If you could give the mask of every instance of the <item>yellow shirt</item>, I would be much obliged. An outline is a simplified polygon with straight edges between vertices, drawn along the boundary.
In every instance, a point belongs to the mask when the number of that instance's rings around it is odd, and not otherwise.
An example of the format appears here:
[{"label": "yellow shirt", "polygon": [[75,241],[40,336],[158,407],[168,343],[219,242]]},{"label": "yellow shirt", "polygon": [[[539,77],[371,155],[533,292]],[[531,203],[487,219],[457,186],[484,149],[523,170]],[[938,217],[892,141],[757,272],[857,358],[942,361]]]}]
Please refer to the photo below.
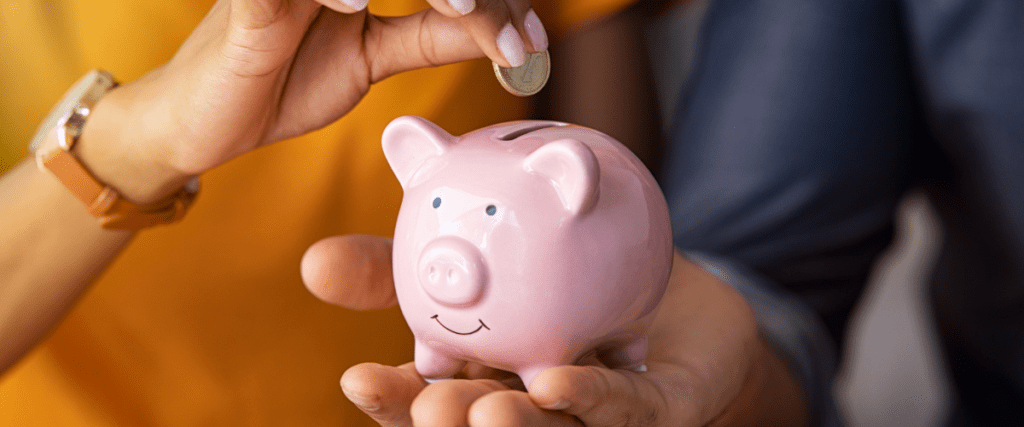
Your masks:
[{"label": "yellow shirt", "polygon": [[[412,359],[412,338],[398,309],[373,312],[354,312],[322,303],[306,291],[299,277],[299,260],[306,249],[317,240],[335,234],[391,235],[401,198],[401,190],[379,148],[382,129],[396,116],[411,114],[424,116],[456,135],[496,122],[523,118],[529,109],[525,100],[506,94],[495,80],[487,59],[400,74],[374,86],[367,97],[347,116],[320,131],[254,151],[204,174],[202,194],[181,224],[143,231],[92,287],[52,334],[0,379],[0,426],[178,425],[375,425],[343,397],[337,381],[348,366],[367,361],[398,365]],[[168,60],[209,9],[213,0],[117,1],[113,0],[3,1],[0,11],[0,173],[28,154],[25,148],[38,123],[71,83],[91,68],[105,68],[123,81],[130,81]],[[552,35],[619,9],[626,0],[574,0],[536,6]],[[371,12],[388,15],[404,14],[427,7],[426,2],[413,0],[372,1]]]}]

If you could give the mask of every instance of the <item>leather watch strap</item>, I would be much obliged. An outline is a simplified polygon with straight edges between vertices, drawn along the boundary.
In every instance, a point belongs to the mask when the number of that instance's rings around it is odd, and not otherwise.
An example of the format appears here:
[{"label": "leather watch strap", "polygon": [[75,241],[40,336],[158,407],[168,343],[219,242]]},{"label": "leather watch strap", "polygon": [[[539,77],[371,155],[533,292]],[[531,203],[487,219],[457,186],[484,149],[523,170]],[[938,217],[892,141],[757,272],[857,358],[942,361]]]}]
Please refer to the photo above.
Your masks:
[{"label": "leather watch strap", "polygon": [[63,150],[54,150],[50,156],[43,160],[43,164],[80,200],[85,204],[90,214],[98,218],[101,225],[108,229],[119,229],[138,230],[154,225],[171,223],[181,219],[197,194],[186,187],[163,199],[149,204],[139,205],[125,201],[116,190],[99,182],[74,156]]},{"label": "leather watch strap", "polygon": [[36,155],[39,167],[53,173],[87,208],[90,214],[98,218],[102,227],[109,229],[139,230],[150,226],[171,223],[183,217],[187,209],[195,198],[198,190],[198,177],[194,179],[176,192],[159,201],[143,205],[138,205],[123,199],[117,191],[101,182],[73,155],[72,151],[92,109],[107,92],[118,85],[110,73],[100,70],[93,70],[77,82],[45,120],[29,147]]},{"label": "leather watch strap", "polygon": [[98,210],[103,210],[93,206],[103,191],[105,186],[95,179],[95,177],[84,168],[79,161],[64,150],[52,150],[43,161],[43,165],[49,170],[80,200],[88,207],[89,212],[95,216]]}]

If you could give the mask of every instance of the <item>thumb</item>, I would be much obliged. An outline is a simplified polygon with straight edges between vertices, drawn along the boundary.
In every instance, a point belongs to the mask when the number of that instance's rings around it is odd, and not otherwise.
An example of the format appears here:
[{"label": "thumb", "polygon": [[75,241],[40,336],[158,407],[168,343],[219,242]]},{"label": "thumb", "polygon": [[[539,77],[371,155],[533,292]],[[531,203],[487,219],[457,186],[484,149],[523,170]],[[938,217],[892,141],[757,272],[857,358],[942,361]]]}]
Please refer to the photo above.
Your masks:
[{"label": "thumb", "polygon": [[218,1],[210,15],[217,15],[217,9],[228,9],[227,31],[223,46],[216,50],[231,66],[235,74],[250,77],[261,77],[272,82],[277,81],[277,75],[294,55],[307,30],[317,15],[321,4],[311,0],[231,0],[229,4]]},{"label": "thumb", "polygon": [[[230,0],[231,17],[235,24],[246,29],[263,29],[290,19],[298,21],[309,20],[321,3],[313,0],[300,0],[296,1],[280,0]],[[335,1],[325,0],[326,3],[338,3]],[[341,4],[337,9],[345,8],[345,4]],[[350,13],[357,10],[345,10]]]},{"label": "thumb", "polygon": [[366,59],[369,69],[371,82],[377,82],[394,74],[419,68],[438,66],[483,57],[484,53],[456,18],[450,18],[433,9],[427,9],[411,15],[386,17],[377,16],[367,21],[365,45]]},{"label": "thumb", "polygon": [[326,238],[315,243],[306,251],[301,262],[301,275],[307,289],[317,297],[326,302],[357,310],[369,310],[391,307],[397,303],[394,287],[391,264],[392,239],[388,238],[362,235],[346,235]]}]

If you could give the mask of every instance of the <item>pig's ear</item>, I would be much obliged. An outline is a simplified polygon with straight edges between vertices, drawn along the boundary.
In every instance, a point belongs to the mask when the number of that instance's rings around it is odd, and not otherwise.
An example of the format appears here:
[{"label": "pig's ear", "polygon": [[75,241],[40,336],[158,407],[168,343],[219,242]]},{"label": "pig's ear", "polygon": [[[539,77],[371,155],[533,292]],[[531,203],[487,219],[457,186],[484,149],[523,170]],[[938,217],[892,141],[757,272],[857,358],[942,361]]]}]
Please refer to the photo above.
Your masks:
[{"label": "pig's ear", "polygon": [[404,189],[409,188],[418,170],[433,159],[441,156],[454,142],[455,138],[433,123],[420,117],[412,116],[402,116],[392,121],[385,129],[382,136],[382,147],[386,158],[393,171]]},{"label": "pig's ear", "polygon": [[572,139],[562,139],[545,144],[530,154],[524,161],[523,167],[528,172],[540,175],[548,179],[554,187],[560,198],[564,208],[577,215],[585,213],[591,209],[596,204],[599,194],[599,179],[600,173],[598,161],[593,153],[587,146],[580,142]]}]

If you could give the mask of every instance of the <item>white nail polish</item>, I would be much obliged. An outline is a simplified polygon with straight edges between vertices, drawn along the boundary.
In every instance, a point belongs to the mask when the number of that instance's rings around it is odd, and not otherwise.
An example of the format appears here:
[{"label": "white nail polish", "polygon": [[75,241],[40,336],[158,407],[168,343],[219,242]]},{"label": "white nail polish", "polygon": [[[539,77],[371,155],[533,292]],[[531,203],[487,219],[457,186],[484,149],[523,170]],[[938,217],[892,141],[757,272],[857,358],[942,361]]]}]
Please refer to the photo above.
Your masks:
[{"label": "white nail polish", "polygon": [[368,4],[368,0],[341,0],[341,2],[351,8],[357,10],[355,11],[360,11],[364,9]]},{"label": "white nail polish", "polygon": [[524,26],[527,34],[535,50],[539,52],[548,49],[548,40],[546,32],[543,25],[534,10],[530,9],[525,16],[524,21]]},{"label": "white nail polish", "polygon": [[449,0],[450,6],[458,12],[463,15],[469,14],[471,12],[475,9],[476,4],[475,0]]},{"label": "white nail polish", "polygon": [[518,33],[511,23],[507,23],[500,32],[497,39],[497,44],[505,59],[510,63],[512,67],[519,67],[525,63],[525,48],[522,40]]}]

